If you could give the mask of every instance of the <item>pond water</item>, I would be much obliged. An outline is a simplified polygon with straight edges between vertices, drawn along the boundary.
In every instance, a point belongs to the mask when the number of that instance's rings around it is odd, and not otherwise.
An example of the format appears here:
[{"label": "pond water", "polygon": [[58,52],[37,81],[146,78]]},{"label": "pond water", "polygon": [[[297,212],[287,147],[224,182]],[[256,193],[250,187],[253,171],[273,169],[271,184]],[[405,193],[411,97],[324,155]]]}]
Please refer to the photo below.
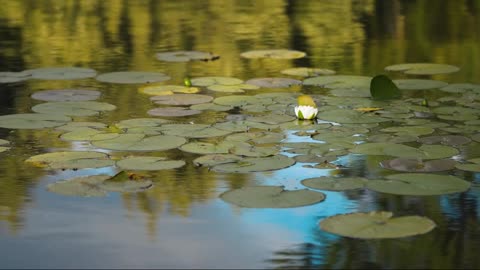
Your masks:
[{"label": "pond water", "polygon": [[[117,106],[92,116],[72,116],[74,122],[97,122],[109,127],[101,130],[118,135],[126,130],[115,126],[119,121],[137,118],[156,118],[189,125],[211,125],[241,119],[253,120],[248,131],[241,125],[234,133],[260,134],[259,140],[282,134],[282,139],[264,145],[249,141],[250,149],[238,147],[225,150],[239,156],[258,156],[259,150],[293,158],[325,144],[331,147],[314,158],[306,157],[287,167],[249,172],[248,167],[260,160],[240,161],[234,169],[248,172],[232,172],[213,166],[197,166],[195,160],[202,155],[174,147],[156,151],[131,151],[104,147],[90,140],[60,138],[67,132],[54,127],[31,129],[37,122],[28,122],[29,127],[13,128],[0,119],[0,139],[7,141],[0,150],[0,268],[329,268],[351,269],[418,268],[429,269],[480,268],[477,251],[480,247],[480,199],[478,159],[480,155],[480,89],[480,2],[467,0],[408,1],[394,0],[291,1],[283,0],[254,1],[56,0],[0,0],[0,72],[18,72],[31,69],[59,67],[80,67],[94,70],[98,74],[122,71],[161,72],[171,78],[154,85],[184,85],[184,79],[211,76],[234,77],[245,81],[256,78],[275,77],[308,80],[304,77],[280,73],[285,69],[299,67],[329,69],[340,75],[369,76],[386,74],[393,79],[425,79],[454,84],[469,83],[468,90],[458,86],[439,90],[447,84],[433,86],[426,90],[402,90],[402,99],[373,102],[360,81],[339,89],[304,84],[287,87],[268,87],[236,93],[214,91],[198,85],[199,93],[216,98],[235,95],[254,96],[264,105],[242,103],[225,111],[205,110],[190,116],[151,116],[149,110],[170,106],[154,104],[142,90],[154,84],[103,82],[91,76],[80,79],[31,78],[7,83],[5,73],[0,76],[0,115],[33,113],[32,107],[48,102],[31,96],[43,90],[83,89],[100,91],[97,101]],[[325,176],[341,178],[361,177],[370,181],[405,172],[382,168],[380,162],[402,156],[403,151],[416,151],[425,145],[442,145],[429,152],[423,148],[423,154],[450,160],[456,166],[428,174],[453,176],[468,182],[468,190],[449,189],[444,195],[402,195],[362,188],[343,191],[314,190],[327,195],[323,202],[305,206],[281,208],[244,208],[219,197],[224,191],[259,185],[283,186],[288,190],[304,189],[301,180]],[[186,162],[178,168],[128,171],[133,181],[151,180],[152,187],[136,192],[109,192],[103,196],[70,196],[52,191],[52,184],[81,176],[100,175],[112,176],[123,170],[120,165],[77,168],[46,168],[24,161],[35,155],[62,151],[95,151],[109,154],[112,162],[135,156],[152,156]],[[332,234],[320,228],[318,223],[336,214],[376,211],[391,211],[396,216],[418,215],[430,218],[437,226],[425,234],[393,239],[360,239]],[[431,75],[411,75],[393,71],[385,71],[385,67],[403,63],[428,63],[449,64],[460,68],[457,72]],[[293,102],[300,93],[311,95],[319,106],[319,122],[293,120]],[[212,61],[169,62],[157,59],[155,54],[180,50],[210,52],[221,57]],[[291,59],[254,59],[242,57],[244,51],[286,49],[306,52],[306,57]],[[383,155],[362,152],[356,146],[386,139],[385,134],[394,134],[390,139],[411,148],[386,148]],[[174,125],[169,132],[189,142],[218,143],[230,135],[223,134],[209,138],[194,138],[204,130],[185,131]],[[350,114],[358,107],[382,107],[381,111],[359,113],[346,120],[335,112]],[[289,143],[316,143],[312,149],[307,147],[289,151]],[[428,144],[420,140],[433,135],[444,136],[438,141]],[[138,128],[149,137],[166,132]],[[76,114],[69,102],[62,112],[67,115]],[[292,118],[267,118],[272,113]],[[463,136],[455,144],[449,135]],[[357,121],[370,116],[379,121]],[[318,161],[320,155],[329,156],[326,162]],[[161,139],[150,145],[165,145]],[[52,114],[62,117],[57,107]],[[415,168],[428,167],[418,162]],[[267,93],[285,93],[273,97]]]}]

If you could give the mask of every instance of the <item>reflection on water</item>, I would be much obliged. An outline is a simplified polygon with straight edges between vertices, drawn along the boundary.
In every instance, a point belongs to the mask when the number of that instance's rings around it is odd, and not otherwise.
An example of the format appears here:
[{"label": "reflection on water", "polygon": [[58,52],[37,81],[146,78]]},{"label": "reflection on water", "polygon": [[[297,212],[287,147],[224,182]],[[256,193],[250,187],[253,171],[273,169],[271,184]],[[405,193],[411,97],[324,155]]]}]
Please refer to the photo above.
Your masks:
[{"label": "reflection on water", "polygon": [[[89,144],[61,141],[57,137],[60,133],[50,130],[30,131],[1,129],[0,138],[14,142],[11,150],[0,154],[0,227],[2,259],[1,267],[191,267],[214,268],[243,267],[281,268],[288,267],[359,268],[480,268],[476,250],[480,247],[478,174],[455,171],[460,177],[474,180],[471,191],[456,195],[417,197],[386,195],[370,191],[328,192],[325,203],[293,209],[241,209],[222,202],[217,196],[225,190],[256,184],[283,185],[289,189],[302,188],[298,180],[325,175],[338,175],[376,177],[391,173],[378,168],[377,158],[349,155],[336,162],[344,167],[332,169],[305,168],[301,163],[280,171],[248,174],[219,174],[191,165],[195,155],[173,150],[164,152],[170,159],[185,159],[188,165],[180,169],[149,173],[155,182],[155,187],[143,193],[112,194],[104,198],[72,198],[46,192],[45,185],[68,177],[102,173],[112,175],[116,173],[116,168],[56,172],[34,169],[23,162],[28,156],[47,151],[72,149],[91,150]],[[0,0],[0,71],[18,71],[36,67],[69,66],[89,67],[102,72],[130,70],[166,72],[172,78],[167,84],[182,84],[185,76],[230,76],[246,79],[280,75],[279,71],[286,68],[304,66],[334,69],[340,74],[372,75],[381,73],[386,65],[407,62],[430,62],[447,63],[460,66],[461,72],[430,77],[446,81],[479,83],[480,65],[480,1],[425,1],[376,0],[306,1],[270,0],[266,1],[246,1],[66,0]],[[144,117],[152,106],[146,96],[138,94],[136,86],[107,85],[89,79],[74,81],[49,81],[31,80],[24,83],[1,86],[0,114],[31,112],[30,107],[41,102],[29,98],[37,90],[69,88],[98,88],[102,93],[102,100],[119,106],[115,112],[84,120],[97,120],[108,124],[134,117]],[[399,240],[360,241],[331,235],[318,230],[318,222],[329,215],[378,209],[392,211],[397,215],[412,214],[427,215],[439,226],[430,234]],[[156,61],[155,53],[170,50],[194,50],[211,51],[222,56],[220,60],[212,62],[172,63]],[[282,61],[241,59],[238,55],[248,49],[290,48],[307,52],[307,58]],[[203,113],[188,119],[197,123],[212,123],[224,117],[226,113]],[[478,157],[479,150],[478,146],[464,151],[469,158]],[[289,135],[288,140],[304,140],[309,137]]]}]

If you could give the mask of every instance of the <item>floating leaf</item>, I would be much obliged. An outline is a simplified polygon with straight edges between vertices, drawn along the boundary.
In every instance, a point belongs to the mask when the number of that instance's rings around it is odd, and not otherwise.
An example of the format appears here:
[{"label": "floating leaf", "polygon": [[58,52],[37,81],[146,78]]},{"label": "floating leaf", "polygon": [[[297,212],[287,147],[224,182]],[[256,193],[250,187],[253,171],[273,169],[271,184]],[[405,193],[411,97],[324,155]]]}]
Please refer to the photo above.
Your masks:
[{"label": "floating leaf", "polygon": [[269,124],[274,125],[292,121],[296,119],[294,116],[287,115],[283,114],[282,115],[278,114],[272,114],[274,113],[270,114],[259,116],[248,117],[247,120],[251,122],[255,122]]},{"label": "floating leaf", "polygon": [[423,161],[418,159],[400,158],[395,159],[382,161],[380,164],[383,168],[397,171],[412,172],[434,172],[450,170],[454,169],[456,164],[455,160],[449,159],[443,159],[437,160]]},{"label": "floating leaf", "polygon": [[209,142],[191,142],[181,146],[179,149],[185,152],[193,153],[198,154],[227,154],[229,153],[231,149],[235,147],[235,144],[231,142],[207,143]]},{"label": "floating leaf", "polygon": [[393,132],[402,135],[407,135],[416,136],[427,135],[432,133],[436,130],[430,127],[420,126],[393,126],[395,127],[390,127],[382,129],[379,131],[386,132]]},{"label": "floating leaf", "polygon": [[60,90],[48,90],[35,92],[31,97],[38,100],[47,101],[88,101],[95,100],[99,98],[101,94],[99,91],[79,89],[64,89]]},{"label": "floating leaf", "polygon": [[63,115],[54,114],[32,113],[25,114],[16,114],[6,115],[0,116],[0,127],[4,128],[15,129],[37,129],[55,127],[63,125],[68,122],[72,120],[71,118]]},{"label": "floating leaf", "polygon": [[255,85],[259,87],[266,88],[285,88],[297,85],[301,85],[303,81],[287,78],[254,78],[256,79],[251,79],[245,82],[247,84]]},{"label": "floating leaf", "polygon": [[315,189],[325,190],[340,191],[364,188],[366,182],[368,179],[360,177],[344,177],[346,178],[338,177],[316,177],[302,180],[301,183],[305,186]]},{"label": "floating leaf", "polygon": [[76,129],[66,133],[63,134],[59,137],[63,140],[72,141],[90,141],[101,140],[112,139],[118,136],[120,134],[116,133],[111,133],[87,127],[78,127]]},{"label": "floating leaf", "polygon": [[363,123],[376,123],[385,122],[391,120],[372,114],[366,114],[361,112],[350,110],[336,109],[332,110],[322,111],[318,113],[317,118],[318,119],[344,124],[350,123],[354,123],[358,124]]},{"label": "floating leaf", "polygon": [[418,142],[425,144],[437,144],[439,143],[445,145],[454,146],[466,144],[470,143],[472,140],[464,136],[456,135],[440,135],[438,136],[433,136],[423,137],[418,140]]},{"label": "floating leaf", "polygon": [[391,71],[400,71],[406,74],[419,75],[431,75],[440,74],[451,73],[459,71],[458,67],[451,65],[444,64],[428,63],[407,63],[403,64],[399,64],[388,66],[384,70]]},{"label": "floating leaf", "polygon": [[13,83],[17,82],[24,81],[31,78],[31,76],[29,73],[23,72],[12,72],[6,71],[8,72],[0,72],[0,83]]},{"label": "floating leaf", "polygon": [[234,93],[241,93],[246,92],[243,90],[254,90],[259,89],[259,86],[258,86],[251,84],[243,84],[227,85],[215,84],[207,87],[208,90],[219,92]]},{"label": "floating leaf", "polygon": [[173,121],[169,120],[156,118],[135,118],[131,119],[123,120],[115,124],[118,128],[124,128],[145,127],[154,127],[159,126],[163,124],[171,123]]},{"label": "floating leaf", "polygon": [[209,111],[207,110],[214,111],[228,111],[234,108],[232,107],[234,106],[228,106],[211,103],[201,103],[203,104],[198,104],[190,106],[190,109],[192,110],[196,110],[205,111],[203,110]]},{"label": "floating leaf", "polygon": [[71,169],[94,168],[98,168],[110,166],[113,166],[115,162],[109,159],[108,155],[104,153],[91,151],[64,151],[60,152],[54,152],[37,155],[31,157],[24,161],[38,167],[46,167],[50,169]]},{"label": "floating leaf", "polygon": [[285,135],[281,133],[261,131],[257,131],[259,132],[251,132],[237,133],[229,135],[224,139],[227,141],[242,142],[246,142],[258,144],[278,143],[281,142],[285,137]]},{"label": "floating leaf", "polygon": [[140,156],[133,156],[117,161],[115,165],[124,170],[165,170],[178,168],[184,166],[186,163],[182,160],[168,160],[162,157]]},{"label": "floating leaf", "polygon": [[99,187],[99,183],[100,184],[111,176],[105,175],[92,175],[90,176],[79,177],[67,180],[60,181],[53,183],[47,185],[47,190],[59,194],[69,196],[92,197],[101,197],[106,196],[107,192],[103,189]]},{"label": "floating leaf", "polygon": [[120,135],[110,140],[93,141],[92,144],[96,147],[107,149],[125,151],[160,151],[172,149],[176,148],[182,145],[187,142],[185,138],[181,137],[164,135],[159,135],[147,137],[143,134],[118,134]]},{"label": "floating leaf", "polygon": [[383,155],[407,158],[432,159],[437,159],[448,158],[458,154],[458,150],[454,148],[449,146],[439,145],[423,145],[419,148],[415,148],[407,145],[391,143],[363,143],[365,144],[356,145],[355,148],[351,149],[351,153],[370,155]]},{"label": "floating leaf", "polygon": [[272,157],[262,157],[258,158],[254,157],[247,158],[231,163],[221,164],[213,167],[212,171],[231,173],[243,173],[263,171],[269,171],[276,170],[284,168],[291,166],[295,164],[295,160],[291,158],[281,155],[277,155]]},{"label": "floating leaf", "polygon": [[322,230],[335,234],[347,237],[366,239],[399,238],[406,237],[428,233],[436,227],[436,224],[431,220],[425,217],[415,216],[406,216],[393,218],[393,213],[381,211],[376,212],[358,213],[342,214],[329,217],[321,221],[319,225]]},{"label": "floating leaf", "polygon": [[385,100],[399,98],[401,95],[399,88],[395,85],[391,79],[384,75],[377,75],[371,80],[370,89],[370,93],[372,98],[378,100]]},{"label": "floating leaf", "polygon": [[203,86],[222,85],[238,85],[243,83],[243,80],[237,78],[231,77],[211,76],[209,77],[199,77],[191,79],[191,81],[192,85],[199,86]]},{"label": "floating leaf", "polygon": [[451,93],[463,93],[469,91],[479,92],[480,90],[480,85],[476,84],[464,83],[453,83],[455,84],[450,84],[444,87],[440,88],[440,90]]},{"label": "floating leaf", "polygon": [[147,111],[147,114],[154,116],[175,117],[187,116],[199,114],[202,112],[198,110],[189,109],[184,107],[166,107],[164,108],[157,108]]},{"label": "floating leaf", "polygon": [[111,111],[116,109],[116,106],[108,103],[92,101],[66,101],[62,102],[48,102],[39,104],[32,107],[32,111],[39,113],[60,115],[75,116],[91,116],[99,114],[102,111]]},{"label": "floating leaf", "polygon": [[209,167],[221,164],[230,163],[238,161],[243,159],[244,158],[235,155],[229,154],[212,154],[203,156],[196,158],[193,162],[196,166],[205,166]]},{"label": "floating leaf", "polygon": [[162,73],[156,72],[129,71],[124,71],[122,72],[117,72],[105,73],[100,75],[96,77],[96,80],[107,83],[132,84],[148,83],[159,82],[165,81],[170,79],[170,77]]},{"label": "floating leaf", "polygon": [[365,88],[349,88],[345,89],[339,88],[335,88],[337,89],[332,89],[330,92],[331,95],[339,97],[371,97],[371,94],[369,89]]},{"label": "floating leaf", "polygon": [[161,126],[161,130],[164,134],[168,135],[172,135],[184,137],[189,138],[202,138],[217,137],[226,135],[232,132],[227,130],[223,130],[210,126],[212,125],[200,124],[166,124]]},{"label": "floating leaf", "polygon": [[246,58],[255,59],[262,58],[283,59],[294,59],[301,58],[307,55],[306,54],[306,53],[300,51],[284,49],[271,49],[269,50],[254,50],[241,53],[240,56]]},{"label": "floating leaf", "polygon": [[46,68],[42,68],[32,69],[22,71],[31,75],[31,78],[37,79],[50,80],[65,80],[82,79],[95,77],[97,73],[95,70],[89,68],[71,67],[50,67]]},{"label": "floating leaf", "polygon": [[10,142],[6,140],[0,139],[0,153],[3,152],[4,152],[10,149],[11,148],[7,146],[11,143]]},{"label": "floating leaf", "polygon": [[418,137],[413,135],[403,134],[399,135],[385,134],[375,134],[377,135],[368,136],[366,139],[371,142],[379,142],[396,143],[400,143],[413,142],[418,140]]},{"label": "floating leaf", "polygon": [[331,75],[327,76],[321,76],[309,78],[304,80],[303,83],[305,85],[311,85],[318,86],[326,88],[334,89],[341,88],[360,88],[369,89],[370,87],[371,77],[351,75]]},{"label": "floating leaf", "polygon": [[310,77],[322,75],[332,75],[336,73],[335,71],[328,69],[314,68],[302,67],[299,67],[295,68],[291,68],[283,70],[280,72],[283,74],[295,76]]},{"label": "floating leaf", "polygon": [[267,124],[258,122],[250,121],[227,121],[229,122],[224,122],[215,124],[215,127],[219,129],[228,131],[233,132],[243,132],[248,131],[251,129],[255,129],[270,130],[274,129],[278,127],[278,125]]},{"label": "floating leaf", "polygon": [[322,193],[313,191],[306,189],[289,191],[285,190],[283,186],[252,186],[250,187],[243,187],[239,189],[236,189],[225,192],[220,195],[221,199],[227,202],[241,207],[252,208],[285,208],[298,207],[315,204],[323,201],[326,196]]},{"label": "floating leaf", "polygon": [[400,79],[392,81],[396,84],[396,86],[399,88],[403,90],[415,90],[432,89],[441,88],[447,86],[448,84],[444,82],[440,81],[424,79]]},{"label": "floating leaf", "polygon": [[364,107],[360,108],[356,108],[354,109],[355,111],[364,112],[373,112],[381,110],[383,110],[383,108],[375,107]]},{"label": "floating leaf", "polygon": [[150,98],[150,100],[154,102],[155,104],[172,105],[192,105],[196,104],[207,103],[213,100],[212,96],[197,94],[171,94],[173,95],[155,96]]},{"label": "floating leaf", "polygon": [[143,93],[144,94],[155,96],[166,95],[170,95],[175,93],[179,93],[190,94],[197,93],[201,90],[195,87],[190,87],[174,85],[148,85],[139,88],[139,92]]},{"label": "floating leaf", "polygon": [[469,189],[471,184],[468,182],[452,175],[441,175],[422,173],[405,173],[401,174],[388,175],[386,180],[369,180],[367,184],[367,188],[380,192],[401,195],[411,195],[415,196],[430,195],[439,195],[463,192]]},{"label": "floating leaf", "polygon": [[122,171],[107,179],[99,184],[99,187],[104,190],[112,192],[139,192],[150,188],[154,185],[150,180],[141,178],[135,179],[134,175],[126,173],[125,171]]},{"label": "floating leaf", "polygon": [[244,106],[251,104],[256,104],[261,103],[261,100],[253,96],[232,95],[228,95],[230,96],[224,96],[215,98],[213,102],[218,105],[231,106],[241,107]]},{"label": "floating leaf", "polygon": [[220,58],[220,56],[209,52],[195,51],[169,51],[171,52],[167,52],[157,53],[156,56],[157,59],[162,61],[173,62],[178,62],[199,61],[212,61],[216,60]]}]

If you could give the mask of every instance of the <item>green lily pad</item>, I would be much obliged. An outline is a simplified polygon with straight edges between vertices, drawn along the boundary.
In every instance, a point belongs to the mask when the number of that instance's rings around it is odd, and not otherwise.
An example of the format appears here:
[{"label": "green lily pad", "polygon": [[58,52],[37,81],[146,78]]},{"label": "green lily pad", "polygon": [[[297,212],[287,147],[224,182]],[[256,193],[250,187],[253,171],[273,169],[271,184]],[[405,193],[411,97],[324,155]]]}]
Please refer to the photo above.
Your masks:
[{"label": "green lily pad", "polygon": [[0,83],[14,83],[23,81],[27,80],[31,78],[31,76],[29,73],[23,72],[13,72],[7,71],[5,72],[0,72]]},{"label": "green lily pad", "polygon": [[464,83],[453,83],[455,84],[450,84],[444,87],[440,88],[440,90],[451,93],[464,93],[468,91],[480,92],[480,85],[476,84]]},{"label": "green lily pad", "polygon": [[245,158],[236,162],[228,163],[217,165],[212,168],[213,171],[229,173],[245,173],[263,171],[269,171],[276,170],[284,168],[291,166],[295,164],[295,160],[291,158],[281,155],[277,155],[270,157],[253,157]]},{"label": "green lily pad", "polygon": [[218,143],[198,142],[192,142],[182,145],[179,149],[185,152],[193,153],[198,154],[226,154],[230,153],[230,150],[235,147],[235,144],[231,142],[225,142],[223,141]]},{"label": "green lily pad", "polygon": [[432,133],[436,130],[430,127],[420,126],[397,126],[395,127],[390,127],[382,129],[379,131],[386,132],[391,132],[396,133],[402,135],[407,135],[416,136],[427,135]]},{"label": "green lily pad", "polygon": [[418,140],[419,139],[417,136],[405,134],[398,135],[388,134],[375,134],[377,135],[373,135],[366,137],[367,141],[372,142],[377,142],[396,143],[400,143],[413,142]]},{"label": "green lily pad", "polygon": [[219,129],[210,125],[204,124],[166,124],[161,126],[161,130],[164,134],[169,135],[179,136],[189,138],[203,138],[218,137],[227,135],[231,133],[232,131],[225,130]]},{"label": "green lily pad", "polygon": [[152,187],[153,185],[152,181],[143,178],[139,179],[132,179],[133,177],[129,174],[124,171],[122,171],[107,179],[99,184],[99,187],[104,190],[111,192],[139,192],[144,191]]},{"label": "green lily pad", "polygon": [[111,177],[107,175],[92,175],[90,176],[79,177],[67,180],[60,181],[53,183],[47,185],[47,190],[51,192],[63,195],[69,196],[92,197],[102,197],[107,195],[107,191],[99,187],[100,183]]},{"label": "green lily pad", "polygon": [[212,61],[216,60],[220,58],[221,57],[217,55],[210,52],[194,51],[169,51],[171,52],[167,52],[157,53],[156,56],[157,59],[162,61],[173,62],[178,62],[199,61]]},{"label": "green lily pad", "polygon": [[240,56],[245,58],[254,59],[262,58],[281,59],[293,59],[302,58],[306,56],[306,53],[300,51],[285,49],[272,49],[268,50],[254,50],[241,53]]},{"label": "green lily pad", "polygon": [[415,148],[407,145],[391,143],[365,143],[354,146],[356,147],[350,150],[352,153],[368,155],[382,155],[407,158],[432,159],[437,159],[448,158],[458,154],[460,152],[453,147],[441,145],[423,145],[419,148]]},{"label": "green lily pad", "polygon": [[133,156],[117,161],[115,165],[124,170],[164,170],[180,168],[186,164],[184,160],[167,160],[167,158],[162,157],[140,156]]},{"label": "green lily pad", "polygon": [[191,111],[192,110],[209,111],[228,111],[234,108],[232,107],[234,106],[229,106],[221,105],[213,103],[203,103],[201,104],[197,104],[190,106]]},{"label": "green lily pad", "polygon": [[400,71],[406,74],[419,75],[429,75],[442,74],[451,73],[459,71],[458,67],[451,65],[444,64],[428,63],[407,63],[403,64],[399,64],[388,66],[384,70],[391,71]]},{"label": "green lily pad", "polygon": [[377,123],[390,121],[389,119],[385,118],[372,114],[368,114],[353,110],[336,109],[334,110],[322,111],[317,114],[317,119],[334,122],[342,124],[347,124],[351,123],[352,124],[357,123],[355,124],[366,123]]},{"label": "green lily pad", "polygon": [[358,88],[369,89],[370,87],[371,77],[351,75],[330,75],[326,76],[321,76],[309,78],[304,80],[303,83],[305,85],[311,85],[318,86],[326,88],[334,89],[341,88]]},{"label": "green lily pad", "polygon": [[332,75],[336,73],[335,71],[329,69],[315,68],[301,67],[297,67],[295,68],[291,68],[282,70],[281,73],[286,75],[297,76],[306,77],[310,77],[322,75]]},{"label": "green lily pad", "polygon": [[31,78],[37,79],[50,80],[69,80],[90,78],[95,77],[97,73],[95,70],[89,68],[71,67],[49,67],[47,68],[41,68],[25,70],[23,72],[31,75]]},{"label": "green lily pad", "polygon": [[101,94],[99,91],[79,89],[65,89],[61,90],[48,90],[35,92],[31,97],[38,100],[47,101],[88,101],[95,100],[99,98]]},{"label": "green lily pad", "polygon": [[306,189],[289,191],[285,190],[283,186],[252,186],[250,187],[245,187],[228,191],[221,194],[220,198],[226,202],[242,207],[251,208],[288,208],[305,206],[315,204],[323,201],[327,197],[322,193],[313,191]]},{"label": "green lily pad", "polygon": [[372,98],[376,100],[386,100],[390,99],[399,98],[401,95],[399,88],[395,85],[391,79],[384,75],[377,75],[371,80],[370,89],[370,93]]},{"label": "green lily pad", "polygon": [[24,114],[16,114],[6,115],[0,116],[0,127],[4,128],[13,129],[39,129],[46,128],[62,126],[73,119],[64,115],[53,114],[33,113],[28,113]]},{"label": "green lily pad", "polygon": [[107,83],[130,84],[134,84],[149,83],[166,81],[170,79],[170,77],[162,73],[156,72],[129,71],[124,71],[122,72],[114,72],[101,74],[96,77],[96,80]]},{"label": "green lily pad", "polygon": [[261,144],[278,143],[282,141],[285,137],[285,135],[281,133],[262,131],[259,131],[255,132],[249,132],[237,133],[229,135],[225,138],[226,141],[241,142],[247,142],[257,144]]},{"label": "green lily pad", "polygon": [[139,88],[139,92],[145,94],[154,96],[169,95],[176,93],[191,94],[197,93],[201,90],[195,87],[190,87],[175,85],[148,85]]},{"label": "green lily pad", "polygon": [[234,154],[239,156],[252,157],[268,157],[273,156],[279,153],[279,148],[278,148],[274,146],[259,146],[251,145],[247,143],[237,142],[234,147],[230,149],[229,153]]},{"label": "green lily pad", "polygon": [[393,218],[393,213],[382,211],[375,212],[359,213],[342,214],[329,217],[321,221],[319,225],[322,230],[335,234],[347,237],[365,239],[399,238],[424,234],[429,232],[435,228],[436,224],[431,220],[425,217],[415,216],[405,216]]},{"label": "green lily pad", "polygon": [[78,127],[76,129],[66,133],[63,134],[59,137],[63,140],[70,141],[90,141],[101,140],[112,139],[120,135],[117,133],[111,133],[87,127]]},{"label": "green lily pad", "polygon": [[4,152],[10,149],[11,148],[7,146],[11,143],[9,141],[2,139],[0,139],[0,153],[3,152]]},{"label": "green lily pad", "polygon": [[154,102],[155,104],[170,105],[192,105],[196,104],[207,103],[215,99],[211,96],[198,94],[173,94],[171,95],[155,96],[150,98],[150,100]]},{"label": "green lily pad", "polygon": [[243,84],[227,85],[217,84],[211,85],[206,88],[209,90],[218,92],[233,93],[242,93],[246,91],[244,90],[255,90],[260,88],[261,87],[252,84],[248,84]]},{"label": "green lily pad", "polygon": [[257,78],[248,80],[244,83],[248,84],[255,85],[262,88],[286,88],[297,85],[301,85],[302,81],[289,78],[275,78],[269,77],[271,78]]},{"label": "green lily pad", "polygon": [[[337,156],[333,155],[327,156],[322,156],[314,155],[308,154],[310,155],[298,155],[294,157],[294,158],[296,162],[305,163],[315,163],[319,164],[328,163],[333,161],[337,159]],[[349,153],[344,153],[347,154]]]},{"label": "green lily pad", "polygon": [[210,167],[222,164],[235,162],[243,159],[244,158],[235,155],[229,154],[210,154],[208,155],[202,156],[195,159],[193,162],[196,166],[203,166]]},{"label": "green lily pad", "polygon": [[204,86],[206,87],[216,85],[238,85],[243,83],[243,80],[237,78],[231,77],[211,76],[207,77],[199,77],[191,79],[192,85],[199,86]]},{"label": "green lily pad", "polygon": [[67,131],[74,131],[80,129],[86,128],[90,128],[99,130],[107,128],[107,125],[103,123],[97,122],[92,122],[81,121],[77,122],[69,122],[64,125],[55,128],[56,130]]},{"label": "green lily pad", "polygon": [[415,90],[434,89],[441,88],[446,86],[449,85],[445,82],[433,80],[423,79],[399,79],[393,81],[399,89],[404,90]]},{"label": "green lily pad", "polygon": [[470,143],[472,141],[471,139],[464,136],[456,135],[441,135],[437,136],[433,136],[423,137],[418,140],[418,142],[425,144],[437,144],[439,143],[445,145],[454,146],[466,144]]},{"label": "green lily pad", "polygon": [[176,136],[163,135],[159,135],[147,137],[143,134],[118,134],[120,135],[110,140],[93,141],[92,144],[96,147],[107,149],[123,151],[160,151],[172,149],[176,148],[186,143],[187,141],[185,138]]},{"label": "green lily pad", "polygon": [[400,158],[395,159],[382,161],[380,164],[383,168],[397,171],[410,172],[434,172],[451,170],[455,168],[456,161],[449,159],[432,160],[428,161],[423,161],[418,159]]},{"label": "green lily pad", "polygon": [[178,117],[194,115],[200,114],[203,111],[195,110],[183,107],[163,107],[161,108],[157,108],[147,111],[147,114],[154,116],[174,117]]},{"label": "green lily pad", "polygon": [[251,104],[257,104],[261,103],[261,100],[256,98],[255,96],[250,96],[234,95],[230,95],[228,96],[224,96],[215,98],[213,102],[218,105],[231,106],[240,107],[245,106]]},{"label": "green lily pad", "polygon": [[318,177],[305,179],[301,181],[302,185],[315,189],[325,190],[340,191],[364,188],[366,182],[368,179],[361,177],[327,177]]},{"label": "green lily pad", "polygon": [[114,161],[109,159],[108,155],[104,153],[91,151],[64,151],[60,152],[54,152],[36,155],[29,158],[24,161],[38,167],[45,167],[51,169],[73,169],[94,168],[98,168],[112,166],[116,163]]},{"label": "green lily pad", "polygon": [[121,129],[125,128],[144,127],[155,127],[159,126],[163,124],[167,124],[173,122],[170,120],[155,118],[134,118],[132,119],[128,119],[120,121],[114,125]]},{"label": "green lily pad", "polygon": [[427,196],[430,195],[439,195],[463,192],[469,189],[471,185],[469,182],[455,176],[449,175],[440,175],[424,173],[405,173],[401,174],[388,175],[386,180],[370,180],[367,184],[367,188],[380,192],[385,193],[400,195]]},{"label": "green lily pad", "polygon": [[48,102],[39,104],[32,107],[32,111],[39,113],[60,115],[73,116],[91,116],[96,115],[103,111],[111,111],[116,109],[116,106],[108,103],[92,101],[65,101],[61,102]]},{"label": "green lily pad", "polygon": [[228,131],[233,132],[245,132],[250,130],[251,129],[271,130],[276,128],[279,126],[277,125],[267,124],[258,122],[250,121],[230,121],[226,122],[222,122],[216,124],[213,126],[219,129]]},{"label": "green lily pad", "polygon": [[296,120],[296,117],[284,114],[276,114],[270,113],[272,114],[268,114],[260,116],[255,116],[249,117],[248,116],[247,121],[254,122],[263,123],[273,125],[289,122]]},{"label": "green lily pad", "polygon": [[351,88],[347,89],[337,88],[336,89],[332,89],[330,92],[331,95],[339,97],[371,97],[371,93],[369,89],[365,88]]}]

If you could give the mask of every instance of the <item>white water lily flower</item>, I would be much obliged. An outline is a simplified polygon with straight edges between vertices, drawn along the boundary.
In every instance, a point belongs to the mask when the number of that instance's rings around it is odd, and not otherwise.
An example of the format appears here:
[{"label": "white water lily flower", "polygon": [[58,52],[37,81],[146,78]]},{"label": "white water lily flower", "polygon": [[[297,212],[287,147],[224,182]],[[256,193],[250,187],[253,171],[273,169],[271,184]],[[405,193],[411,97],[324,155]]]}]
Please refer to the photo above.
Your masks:
[{"label": "white water lily flower", "polygon": [[318,109],[311,106],[300,105],[302,106],[297,106],[294,108],[297,118],[301,120],[310,120],[316,117],[318,113]]}]

